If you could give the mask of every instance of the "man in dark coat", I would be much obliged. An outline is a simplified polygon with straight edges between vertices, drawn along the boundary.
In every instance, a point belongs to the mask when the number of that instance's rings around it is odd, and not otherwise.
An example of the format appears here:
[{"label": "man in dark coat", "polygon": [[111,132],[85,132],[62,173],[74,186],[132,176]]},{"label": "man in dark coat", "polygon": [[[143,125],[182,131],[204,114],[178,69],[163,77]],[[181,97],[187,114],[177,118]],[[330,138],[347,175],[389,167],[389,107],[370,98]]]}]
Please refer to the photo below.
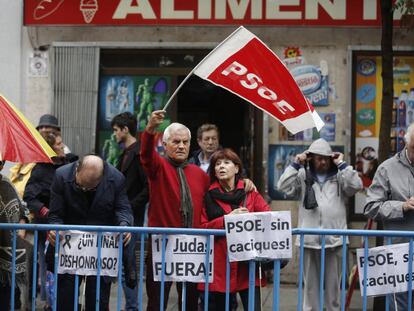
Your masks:
[{"label": "man in dark coat", "polygon": [[[125,178],[120,172],[97,156],[87,155],[77,162],[66,165],[58,169],[51,188],[50,208],[48,218],[50,224],[96,225],[129,226],[133,225],[133,217],[129,201],[124,188]],[[60,274],[58,279],[59,289],[57,296],[58,310],[73,310],[74,286],[74,275]],[[89,276],[86,288],[86,310],[95,309],[96,277]],[[108,310],[110,291],[110,282],[107,278],[101,277],[100,300],[100,310]],[[55,231],[50,231],[49,236],[50,243],[54,245],[56,237]],[[124,245],[128,243],[131,237],[131,233],[125,233],[124,238]]]},{"label": "man in dark coat", "polygon": [[[147,179],[141,164],[139,154],[140,146],[136,138],[137,124],[137,119],[131,112],[123,112],[112,119],[111,124],[117,143],[123,145],[124,149],[118,161],[117,167],[124,175],[126,179],[125,187],[132,209],[134,217],[134,226],[142,227],[144,223],[145,210],[148,199],[148,184]],[[125,297],[125,310],[128,311],[138,310],[138,298],[136,294],[137,290],[137,283],[135,245],[139,237],[137,234],[132,234],[131,242],[123,259],[129,259],[124,262],[125,276],[134,282],[125,286],[125,280],[123,280],[123,286]]]},{"label": "man in dark coat", "polygon": [[213,124],[206,123],[200,126],[197,131],[197,141],[200,148],[194,152],[193,157],[189,158],[189,163],[193,163],[200,167],[203,171],[207,173],[209,168],[210,163],[210,159],[213,153],[219,149],[220,149],[219,140],[219,130],[217,126]]}]

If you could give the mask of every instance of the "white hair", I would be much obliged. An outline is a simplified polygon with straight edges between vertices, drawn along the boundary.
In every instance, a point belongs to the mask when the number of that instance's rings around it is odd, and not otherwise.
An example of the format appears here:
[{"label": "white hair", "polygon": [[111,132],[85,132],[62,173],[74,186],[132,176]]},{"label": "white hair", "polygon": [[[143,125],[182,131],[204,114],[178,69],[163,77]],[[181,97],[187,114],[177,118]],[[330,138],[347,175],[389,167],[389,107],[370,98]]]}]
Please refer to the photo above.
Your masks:
[{"label": "white hair", "polygon": [[164,131],[163,138],[163,142],[166,143],[170,138],[172,134],[180,130],[186,130],[188,134],[190,141],[191,139],[191,133],[189,129],[184,125],[180,123],[171,123]]},{"label": "white hair", "polygon": [[414,135],[414,123],[411,123],[408,127],[406,131],[406,135],[405,133],[404,138],[407,145],[410,141],[411,139],[412,138],[410,137]]}]

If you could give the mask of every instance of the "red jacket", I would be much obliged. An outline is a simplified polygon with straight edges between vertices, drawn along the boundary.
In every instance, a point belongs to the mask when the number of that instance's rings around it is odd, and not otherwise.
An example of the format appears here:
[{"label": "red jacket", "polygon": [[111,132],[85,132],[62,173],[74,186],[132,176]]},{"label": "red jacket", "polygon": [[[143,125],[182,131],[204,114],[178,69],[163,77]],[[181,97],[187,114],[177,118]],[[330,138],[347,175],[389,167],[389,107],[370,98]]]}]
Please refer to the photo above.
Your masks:
[{"label": "red jacket", "polygon": [[[219,237],[215,237],[214,248],[214,270],[213,283],[209,283],[209,291],[222,292],[223,294],[226,290],[226,269],[227,245],[225,237],[221,236]],[[230,262],[230,292],[234,293],[249,288],[249,279],[248,262]],[[247,193],[246,202],[246,208],[251,212],[262,212],[271,211],[269,207],[262,197],[258,192],[254,191],[254,192]],[[210,221],[208,219],[205,207],[201,216],[201,227],[209,229],[224,229],[224,216],[219,217]],[[224,210],[225,214],[229,214],[232,210],[230,205],[220,201],[216,201]],[[223,191],[218,182],[215,182],[210,186],[209,191],[217,188],[221,191]],[[237,185],[237,189],[243,189],[244,186],[243,181],[239,181]],[[199,290],[204,290],[204,283],[200,283],[198,286]],[[256,286],[260,285],[259,280],[257,275],[256,280]],[[266,285],[264,276],[262,279],[262,286]]]},{"label": "red jacket", "polygon": [[[180,194],[179,181],[176,168],[169,163],[168,160],[162,157],[156,152],[154,144],[155,140],[155,136],[144,131],[141,138],[141,162],[148,179],[149,185],[149,194],[148,227],[182,227],[182,222],[180,212]],[[198,228],[200,223],[201,211],[204,206],[204,197],[209,185],[209,177],[198,166],[189,163],[184,169],[184,171],[190,190],[193,203],[193,226]]]}]

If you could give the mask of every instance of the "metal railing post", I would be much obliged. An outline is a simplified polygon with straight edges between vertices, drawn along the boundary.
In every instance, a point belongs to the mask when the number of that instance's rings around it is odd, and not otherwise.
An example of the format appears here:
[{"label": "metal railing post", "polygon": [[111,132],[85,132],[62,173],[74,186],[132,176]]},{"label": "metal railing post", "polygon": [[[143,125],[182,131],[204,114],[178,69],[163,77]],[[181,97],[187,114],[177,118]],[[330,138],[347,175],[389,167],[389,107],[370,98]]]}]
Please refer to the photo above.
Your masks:
[{"label": "metal railing post", "polygon": [[59,249],[59,245],[60,241],[59,236],[59,230],[56,230],[56,234],[54,250],[54,296],[53,305],[52,307],[53,311],[56,311],[57,307],[57,299],[58,281],[58,263],[59,257],[58,259]]},{"label": "metal railing post", "polygon": [[34,241],[33,260],[33,264],[32,283],[32,298],[31,296],[32,302],[32,311],[35,311],[36,307],[36,299],[37,279],[37,258],[38,258],[37,254],[38,250],[37,251],[38,235],[38,230],[35,230],[34,233]]},{"label": "metal railing post", "polygon": [[208,292],[209,286],[209,279],[210,267],[209,263],[210,247],[210,237],[211,236],[207,235],[207,246],[205,258],[205,263],[206,269],[204,294],[205,299],[204,300],[204,310],[208,311],[209,299],[209,290]]},{"label": "metal railing post", "polygon": [[[98,254],[97,267],[96,286],[96,298],[95,296],[96,301],[96,305],[95,307],[96,311],[99,311],[100,299],[100,285],[101,265],[101,261],[102,237],[102,232],[98,232],[97,240],[98,244]],[[122,248],[123,243],[122,242],[122,234],[121,232],[120,237],[119,247]]]},{"label": "metal railing post", "polygon": [[228,311],[230,310],[230,264],[228,254],[226,257],[226,289],[225,306],[225,310]]},{"label": "metal railing post", "polygon": [[10,309],[13,310],[15,309],[15,281],[16,261],[16,229],[13,230],[12,239],[12,268],[11,287],[11,291],[10,295],[11,295],[10,305]]},{"label": "metal railing post", "polygon": [[[117,296],[117,309],[118,311],[121,310],[122,292],[122,284],[123,264],[123,259],[122,261],[123,255],[122,238],[122,234],[123,233],[119,234],[119,246],[118,253],[119,257],[118,268],[118,277]],[[138,309],[141,310],[143,309]]]},{"label": "metal railing post", "polygon": [[279,310],[279,306],[280,300],[279,302],[280,292],[280,260],[274,260],[274,264],[273,283],[273,309],[274,311],[278,311]]},{"label": "metal railing post", "polygon": [[346,278],[346,271],[347,251],[347,236],[343,234],[342,241],[342,268],[341,287],[341,311],[345,311],[346,295],[346,286],[345,282]]},{"label": "metal railing post", "polygon": [[320,271],[319,296],[319,310],[322,311],[323,311],[324,301],[324,289],[325,263],[326,247],[325,249],[326,240],[326,236],[324,235],[322,235],[321,250],[321,262]]},{"label": "metal railing post", "polygon": [[249,280],[248,299],[248,309],[249,311],[253,311],[255,310],[254,305],[255,307],[255,280],[256,282],[255,275],[256,275],[255,271],[256,267],[256,263],[254,260],[250,260],[249,263]]},{"label": "metal railing post", "polygon": [[138,301],[138,310],[143,310],[142,304],[143,294],[143,284],[144,266],[145,254],[144,250],[145,242],[145,234],[141,232],[140,237],[140,242],[141,240],[140,247],[140,254],[139,273],[139,282]]},{"label": "metal railing post", "polygon": [[300,259],[299,266],[299,275],[298,294],[298,298],[297,311],[303,310],[302,309],[303,300],[302,302],[303,293],[303,270],[304,250],[304,234],[300,234],[300,252],[299,261]]}]

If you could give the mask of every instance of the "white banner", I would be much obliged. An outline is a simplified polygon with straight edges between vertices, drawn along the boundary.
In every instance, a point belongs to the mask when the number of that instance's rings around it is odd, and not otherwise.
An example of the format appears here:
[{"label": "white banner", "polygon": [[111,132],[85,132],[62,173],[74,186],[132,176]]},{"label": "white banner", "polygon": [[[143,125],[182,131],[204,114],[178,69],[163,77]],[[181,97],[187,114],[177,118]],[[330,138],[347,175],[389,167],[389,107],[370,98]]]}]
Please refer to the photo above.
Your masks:
[{"label": "white banner", "polygon": [[[207,271],[206,262],[207,240],[207,236],[177,235],[167,235],[165,239],[165,256],[164,271],[165,275],[164,280],[167,281],[205,282],[205,276]],[[162,267],[162,235],[152,235],[152,247],[153,269],[154,281],[161,281]],[[209,283],[213,282],[213,274],[214,268],[213,264],[214,252],[214,237],[210,235],[209,270]]]},{"label": "white banner", "polygon": [[[357,256],[361,294],[362,296],[364,283],[366,283],[366,290],[367,296],[375,296],[401,292],[406,292],[408,289],[408,283],[410,279],[414,281],[414,273],[410,276],[408,272],[409,250],[409,243],[405,243],[401,244],[395,244],[368,249],[368,258],[364,258],[364,248],[357,249]],[[367,264],[367,278],[364,282],[364,265]],[[414,265],[412,271],[414,272]]]},{"label": "white banner", "polygon": [[225,215],[225,225],[228,253],[230,262],[237,261],[268,259],[286,259],[292,257],[292,245],[291,222],[291,216],[290,211],[281,211],[277,212],[266,212],[250,213],[234,215]]},{"label": "white banner", "polygon": [[[98,265],[98,233],[94,232],[70,231],[60,231],[60,250],[58,264],[58,273],[62,274],[66,273],[70,274],[85,275],[97,275]],[[116,277],[118,273],[119,257],[119,238],[118,240],[119,233],[110,233],[102,232],[101,255],[101,276],[107,276]]]}]

